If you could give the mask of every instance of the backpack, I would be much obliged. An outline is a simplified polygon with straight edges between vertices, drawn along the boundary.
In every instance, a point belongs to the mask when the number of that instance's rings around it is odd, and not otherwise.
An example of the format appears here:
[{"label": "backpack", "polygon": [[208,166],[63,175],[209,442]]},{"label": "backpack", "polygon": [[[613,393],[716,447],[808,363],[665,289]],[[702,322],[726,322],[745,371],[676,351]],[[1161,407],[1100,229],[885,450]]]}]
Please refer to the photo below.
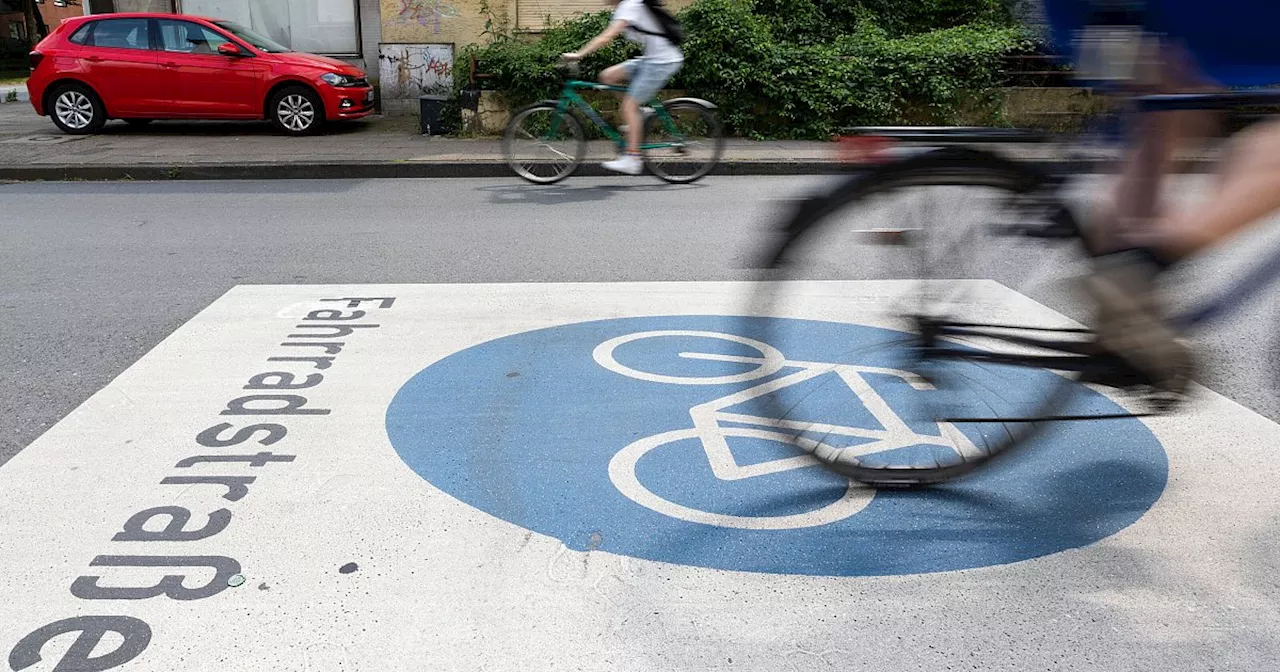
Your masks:
[{"label": "backpack", "polygon": [[674,45],[678,47],[682,44],[684,37],[684,31],[678,20],[667,10],[662,5],[661,0],[643,0],[644,4],[659,24],[661,32],[645,30],[637,26],[630,26],[633,30],[645,34],[661,36],[667,39]]}]

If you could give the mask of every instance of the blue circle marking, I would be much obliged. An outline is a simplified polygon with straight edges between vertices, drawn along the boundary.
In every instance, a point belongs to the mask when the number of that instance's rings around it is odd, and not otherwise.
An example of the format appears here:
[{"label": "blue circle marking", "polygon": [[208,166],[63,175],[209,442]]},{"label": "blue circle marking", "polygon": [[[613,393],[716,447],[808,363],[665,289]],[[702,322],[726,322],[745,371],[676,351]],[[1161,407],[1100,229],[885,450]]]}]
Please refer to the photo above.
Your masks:
[{"label": "blue circle marking", "polygon": [[[865,326],[797,319],[714,316],[659,316],[590,321],[534,330],[481,343],[439,360],[410,379],[392,400],[386,419],[390,442],[407,465],[437,488],[495,517],[555,538],[576,550],[599,550],[663,562],[740,571],[837,576],[918,574],[1012,563],[1094,543],[1136,522],[1159,499],[1167,479],[1167,459],[1159,440],[1137,419],[1066,423],[999,464],[953,483],[918,491],[869,490],[824,470],[795,445],[794,432],[753,415],[768,394],[795,394],[797,417],[829,426],[822,441],[871,455],[936,449],[927,439],[940,430],[897,421],[892,409],[920,392],[901,371],[901,332]],[[971,380],[1000,399],[1055,374],[1033,369],[969,365]],[[1103,396],[1081,386],[1074,409],[1094,413],[1123,411]],[[765,333],[765,319],[772,343],[751,336]],[[902,442],[903,432],[924,439]]]}]

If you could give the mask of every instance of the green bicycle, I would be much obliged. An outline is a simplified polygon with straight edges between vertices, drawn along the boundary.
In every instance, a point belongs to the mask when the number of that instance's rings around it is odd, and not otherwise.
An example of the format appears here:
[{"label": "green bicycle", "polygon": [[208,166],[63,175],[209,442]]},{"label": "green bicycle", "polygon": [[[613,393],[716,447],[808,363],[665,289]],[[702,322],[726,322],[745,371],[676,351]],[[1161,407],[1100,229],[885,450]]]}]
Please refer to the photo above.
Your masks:
[{"label": "green bicycle", "polygon": [[[504,133],[502,145],[506,160],[516,174],[531,182],[542,184],[556,183],[574,173],[584,159],[587,143],[583,124],[573,112],[575,107],[622,151],[625,147],[624,135],[604,120],[591,104],[578,94],[578,90],[625,91],[626,87],[613,86],[570,78],[566,83],[558,100],[547,100],[520,109],[513,116]],[[643,111],[646,141],[641,145],[645,164],[654,175],[667,182],[690,183],[707,175],[717,164],[723,152],[724,143],[715,105],[703,99],[686,97],[662,101],[655,99]],[[560,65],[576,76],[576,65]]]}]

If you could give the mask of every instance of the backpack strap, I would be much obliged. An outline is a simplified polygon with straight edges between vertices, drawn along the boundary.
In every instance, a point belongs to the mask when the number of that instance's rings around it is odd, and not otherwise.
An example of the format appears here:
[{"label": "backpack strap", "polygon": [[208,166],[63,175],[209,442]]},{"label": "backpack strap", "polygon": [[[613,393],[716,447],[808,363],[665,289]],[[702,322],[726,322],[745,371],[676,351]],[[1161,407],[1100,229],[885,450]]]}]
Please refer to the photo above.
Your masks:
[{"label": "backpack strap", "polygon": [[643,34],[663,37],[671,41],[670,33],[663,31],[651,31],[638,27],[639,26],[628,24],[629,28]]},{"label": "backpack strap", "polygon": [[655,10],[654,6],[650,0],[641,0],[644,7],[649,10],[650,16],[654,18],[660,29],[659,31],[651,31],[632,24],[628,24],[629,28],[643,34],[662,37],[676,46],[678,42],[670,31],[666,30],[665,21],[659,12]]}]

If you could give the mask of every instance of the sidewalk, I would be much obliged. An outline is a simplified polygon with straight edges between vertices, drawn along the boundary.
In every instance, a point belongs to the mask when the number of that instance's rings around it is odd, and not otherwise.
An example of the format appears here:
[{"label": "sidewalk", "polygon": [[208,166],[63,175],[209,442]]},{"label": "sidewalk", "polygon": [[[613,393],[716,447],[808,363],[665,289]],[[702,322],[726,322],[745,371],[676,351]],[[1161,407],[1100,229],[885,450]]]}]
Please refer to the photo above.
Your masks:
[{"label": "sidewalk", "polygon": [[[266,122],[156,122],[140,129],[112,121],[98,135],[64,136],[48,118],[36,116],[28,103],[0,103],[0,180],[215,179],[441,177],[504,177],[513,175],[503,160],[497,139],[451,139],[418,135],[415,118],[371,118],[358,122],[332,125],[325,135],[297,138],[278,135]],[[834,143],[798,141],[759,142],[730,138],[718,175],[820,174],[847,171],[850,166],[841,161]],[[1052,162],[1062,160],[1059,150],[1051,145],[993,145],[997,150],[1021,159]],[[597,163],[614,155],[612,144],[593,143],[579,175],[605,175]]]},{"label": "sidewalk", "polygon": [[29,95],[25,84],[17,85],[4,84],[6,85],[0,85],[0,104],[5,104],[5,102],[10,100],[10,96],[14,96],[17,102],[26,103],[29,99]]}]

